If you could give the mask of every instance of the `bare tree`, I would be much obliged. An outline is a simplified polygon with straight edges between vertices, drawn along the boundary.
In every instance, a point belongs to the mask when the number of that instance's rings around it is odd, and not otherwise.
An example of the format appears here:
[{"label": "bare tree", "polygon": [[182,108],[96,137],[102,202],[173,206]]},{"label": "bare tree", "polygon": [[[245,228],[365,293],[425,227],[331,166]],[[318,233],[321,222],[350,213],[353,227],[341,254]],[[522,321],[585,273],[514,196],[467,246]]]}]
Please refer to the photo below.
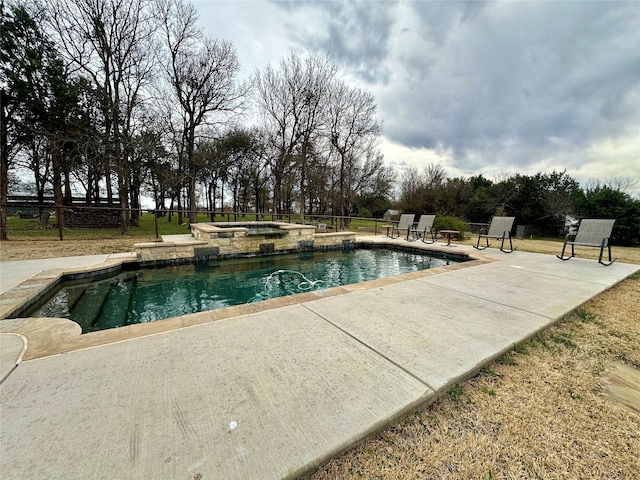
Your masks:
[{"label": "bare tree", "polygon": [[264,132],[256,129],[251,131],[252,141],[252,154],[249,159],[248,172],[254,200],[256,215],[262,214],[263,218],[267,210],[268,198],[268,185],[270,177],[268,170],[268,156],[267,146],[264,140]]},{"label": "bare tree", "polygon": [[431,163],[424,168],[425,187],[429,188],[434,189],[442,187],[446,184],[448,176],[447,175],[446,170],[443,165],[439,164]]},{"label": "bare tree", "polygon": [[419,175],[419,170],[415,167],[409,167],[400,174],[400,202],[401,208],[405,211],[412,212],[421,211],[423,207],[422,202],[422,198],[425,187],[423,177]]},{"label": "bare tree", "polygon": [[587,183],[586,190],[598,190],[606,186],[607,187],[613,190],[627,193],[635,187],[640,181],[639,179],[635,179],[631,177],[609,177],[604,180],[596,178],[590,178]]},{"label": "bare tree", "polygon": [[284,76],[289,69],[284,61],[281,66],[283,71],[282,75],[269,65],[261,72],[256,72],[254,79],[258,104],[261,109],[264,130],[269,133],[269,142],[274,152],[271,162],[271,170],[273,182],[273,213],[276,218],[282,211],[282,183],[287,171],[291,167],[294,150],[297,144],[297,116],[295,111],[297,94],[295,90],[291,89],[290,85],[296,83],[297,72],[287,72],[291,78],[289,82],[285,80]]},{"label": "bare tree", "polygon": [[311,161],[317,158],[316,152],[319,148],[320,139],[324,129],[323,119],[324,111],[328,102],[328,95],[338,69],[329,62],[328,58],[315,55],[305,59],[304,84],[301,94],[302,106],[300,127],[300,144],[297,149],[296,162],[299,179],[300,222],[304,224],[304,214],[308,196],[308,179]]},{"label": "bare tree", "polygon": [[[121,234],[126,233],[128,225],[128,169],[131,153],[129,140],[133,134],[135,112],[141,101],[142,88],[149,82],[156,58],[148,53],[154,51],[156,24],[151,7],[151,0],[58,0],[53,2],[33,1],[46,14],[47,24],[55,33],[59,44],[68,61],[85,74],[100,90],[105,121],[106,163],[106,171],[114,170],[117,177],[121,214]],[[111,197],[110,175],[106,175],[107,193]]]},{"label": "bare tree", "polygon": [[176,99],[181,119],[181,139],[180,152],[186,176],[189,214],[190,223],[196,221],[196,182],[198,174],[198,163],[194,159],[195,146],[200,128],[227,121],[230,115],[236,113],[241,108],[245,90],[237,86],[234,80],[239,68],[236,50],[231,43],[207,38],[197,26],[198,15],[195,7],[180,0],[167,0],[159,2],[166,52],[165,73],[170,86],[171,97]]},{"label": "bare tree", "polygon": [[[334,161],[335,153],[331,151],[330,146],[327,141],[322,141],[315,144],[313,154],[311,161],[307,168],[306,193],[308,200],[308,210],[309,214],[326,214],[335,203],[331,200],[336,197],[334,189],[334,166],[336,162]],[[326,140],[323,136],[322,140]]]},{"label": "bare tree", "polygon": [[516,182],[516,175],[508,171],[502,171],[502,172],[494,174],[493,183],[490,200],[487,205],[489,217],[484,219],[489,221],[491,216],[501,216],[506,215],[513,210],[513,206],[518,196],[518,186]]},{"label": "bare tree", "polygon": [[[340,215],[348,215],[350,208],[350,201],[353,191],[354,171],[358,170],[358,164],[367,158],[372,159],[371,153],[375,148],[375,143],[382,130],[381,123],[375,118],[376,106],[373,94],[363,90],[349,87],[342,80],[333,84],[329,93],[327,106],[325,110],[328,139],[331,145],[337,154],[339,165],[339,180],[338,198],[340,203],[338,209]],[[368,163],[369,168],[373,165],[381,166],[381,162]],[[375,168],[366,175],[374,175]]]},{"label": "bare tree", "polygon": [[290,180],[297,171],[301,200],[301,212],[304,212],[304,202],[306,187],[307,163],[313,154],[314,145],[321,132],[323,115],[322,110],[326,102],[330,84],[337,72],[337,68],[326,58],[316,55],[304,59],[292,52],[281,61],[279,71],[269,65],[261,72],[256,72],[254,79],[256,90],[256,100],[261,110],[264,130],[270,133],[270,140],[276,153],[272,160],[273,192],[273,208],[276,216],[284,212],[285,204],[291,204],[291,199],[285,200],[285,182],[291,188]]}]

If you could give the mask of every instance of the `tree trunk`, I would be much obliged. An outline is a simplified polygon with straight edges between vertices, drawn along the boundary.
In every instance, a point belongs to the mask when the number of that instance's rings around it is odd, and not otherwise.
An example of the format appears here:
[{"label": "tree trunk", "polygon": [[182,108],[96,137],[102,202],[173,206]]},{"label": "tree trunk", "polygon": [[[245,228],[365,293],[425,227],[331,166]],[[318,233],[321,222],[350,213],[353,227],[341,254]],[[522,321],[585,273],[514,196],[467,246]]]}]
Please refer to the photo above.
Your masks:
[{"label": "tree trunk", "polygon": [[120,212],[120,235],[126,235],[128,228],[129,221],[128,214],[128,194],[127,190],[126,182],[119,181],[119,190]]},{"label": "tree trunk", "polygon": [[197,206],[196,201],[196,185],[195,176],[196,174],[195,167],[191,167],[190,171],[188,187],[188,206],[189,210],[188,214],[189,224],[196,223],[196,210]]},{"label": "tree trunk", "polygon": [[282,176],[279,171],[275,170],[274,173],[273,199],[272,211],[272,220],[279,220],[280,211],[281,207],[282,195]]},{"label": "tree trunk", "polygon": [[119,165],[117,178],[118,182],[118,194],[120,205],[120,235],[126,235],[129,224],[129,216],[128,207],[129,203],[128,180],[126,160],[125,158],[120,158],[118,162]]},{"label": "tree trunk", "polygon": [[134,183],[131,187],[130,197],[131,213],[131,226],[139,226],[140,208],[140,185]]},{"label": "tree trunk", "polygon": [[140,208],[140,200],[141,196],[140,194],[142,181],[140,171],[136,165],[132,165],[132,171],[130,177],[129,195],[131,211],[130,214],[130,226],[139,226]]},{"label": "tree trunk", "polygon": [[304,166],[301,170],[300,189],[300,224],[305,224],[305,206],[306,202],[305,187],[305,169]]},{"label": "tree trunk", "polygon": [[178,224],[182,226],[183,220],[182,199],[182,192],[179,190],[177,194],[177,200],[178,220]]},{"label": "tree trunk", "polygon": [[99,205],[100,203],[100,191],[99,182],[100,180],[98,176],[99,175],[95,175],[94,180],[93,199],[95,203],[95,205]]},{"label": "tree trunk", "polygon": [[64,186],[64,204],[66,205],[70,205],[73,203],[71,187],[70,173],[68,169],[67,168],[64,172],[64,179],[65,177]]},{"label": "tree trunk", "polygon": [[262,209],[260,198],[260,191],[259,186],[257,178],[254,183],[254,193],[255,201],[256,219],[258,219],[258,217],[261,213],[261,207]]},{"label": "tree trunk", "polygon": [[341,164],[340,169],[339,188],[339,192],[338,196],[339,200],[339,207],[338,211],[340,216],[339,223],[339,227],[341,230],[344,229],[344,221],[342,217],[344,214],[344,186],[345,182],[344,176],[345,160],[344,155],[341,151]]},{"label": "tree trunk", "polygon": [[110,162],[111,161],[107,160],[106,169],[106,176],[105,180],[106,184],[107,202],[107,203],[109,207],[113,207],[114,206],[113,199],[113,193],[111,175]]},{"label": "tree trunk", "polygon": [[62,172],[59,149],[58,150],[57,141],[53,138],[49,138],[49,146],[52,158],[53,174],[53,182],[54,196],[56,211],[57,226],[59,233],[59,240],[63,240],[64,219],[63,208],[64,200],[62,186]]},{"label": "tree trunk", "polygon": [[209,183],[208,190],[208,207],[210,211],[210,220],[211,222],[215,222],[215,182],[213,181]]},{"label": "tree trunk", "polygon": [[224,180],[221,185],[221,196],[220,209],[222,214],[224,214]]},{"label": "tree trunk", "polygon": [[9,161],[8,142],[7,127],[5,111],[6,99],[4,89],[0,89],[0,241],[8,240],[7,229],[7,214],[8,192],[8,167]]},{"label": "tree trunk", "polygon": [[92,196],[93,182],[91,170],[89,168],[87,178],[87,188],[85,194],[85,205],[90,207]]}]

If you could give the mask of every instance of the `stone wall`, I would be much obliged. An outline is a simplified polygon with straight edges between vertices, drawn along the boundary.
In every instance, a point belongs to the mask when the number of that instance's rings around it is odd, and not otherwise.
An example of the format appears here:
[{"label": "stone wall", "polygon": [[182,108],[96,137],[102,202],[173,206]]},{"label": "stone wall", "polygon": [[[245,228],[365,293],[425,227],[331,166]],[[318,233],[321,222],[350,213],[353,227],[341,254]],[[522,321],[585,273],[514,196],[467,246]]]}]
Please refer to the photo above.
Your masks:
[{"label": "stone wall", "polygon": [[74,207],[72,209],[64,208],[64,223],[66,228],[74,229],[75,228],[116,228],[120,227],[120,210],[90,208]]},{"label": "stone wall", "polygon": [[[177,261],[185,262],[197,259],[196,252],[199,248],[206,248],[208,243],[200,241],[191,241],[189,242],[154,242],[135,244],[134,249],[138,260],[144,263],[161,263]],[[200,258],[204,259],[205,255],[200,254]],[[207,258],[211,258],[209,255]]]},{"label": "stone wall", "polygon": [[[298,251],[309,248],[313,243],[315,230],[315,226],[292,224],[281,222],[242,222],[236,223],[219,222],[213,223],[195,224],[191,225],[192,234],[195,239],[202,241],[206,241],[209,246],[219,248],[219,255],[223,257],[241,254],[260,254],[278,252],[287,252]],[[259,233],[261,229],[265,233]]]},{"label": "stone wall", "polygon": [[324,249],[335,248],[338,246],[344,246],[345,242],[350,243],[355,243],[355,232],[334,232],[330,233],[316,234],[314,238],[314,249]]},{"label": "stone wall", "polygon": [[315,227],[304,226],[300,225],[296,228],[294,223],[291,228],[284,233],[280,232],[254,235],[247,235],[247,228],[234,229],[228,228],[213,231],[209,228],[197,229],[197,237],[191,240],[171,242],[155,242],[136,244],[134,247],[138,260],[144,263],[158,263],[180,261],[219,259],[239,256],[258,255],[343,248],[353,246],[355,239],[355,232],[340,232],[315,234]]}]

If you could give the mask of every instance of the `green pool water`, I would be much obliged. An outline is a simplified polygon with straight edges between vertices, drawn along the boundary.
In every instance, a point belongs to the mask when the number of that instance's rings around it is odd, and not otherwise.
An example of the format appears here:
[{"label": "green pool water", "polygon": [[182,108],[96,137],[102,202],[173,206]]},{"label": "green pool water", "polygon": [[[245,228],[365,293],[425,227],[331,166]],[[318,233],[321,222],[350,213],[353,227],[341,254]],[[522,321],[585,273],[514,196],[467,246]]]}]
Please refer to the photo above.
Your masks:
[{"label": "green pool water", "polygon": [[210,310],[283,296],[349,284],[456,263],[431,256],[384,249],[356,249],[345,251],[316,252],[236,259],[123,272],[109,278],[65,285],[44,304],[29,312],[30,316],[68,318],[78,323],[84,332],[90,332]]}]

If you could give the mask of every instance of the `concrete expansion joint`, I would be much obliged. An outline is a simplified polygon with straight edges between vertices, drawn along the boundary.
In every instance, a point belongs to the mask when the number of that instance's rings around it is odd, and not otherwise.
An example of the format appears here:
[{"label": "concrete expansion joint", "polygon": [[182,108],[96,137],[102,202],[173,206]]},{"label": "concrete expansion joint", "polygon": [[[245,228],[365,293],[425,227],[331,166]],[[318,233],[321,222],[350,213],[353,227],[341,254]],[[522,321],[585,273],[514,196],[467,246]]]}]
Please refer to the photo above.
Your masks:
[{"label": "concrete expansion joint", "polygon": [[333,322],[321,314],[309,308],[307,304],[303,303],[301,306],[320,318],[324,321],[348,336],[366,348],[404,372],[420,383],[424,385],[433,392],[437,392],[437,389],[421,378],[417,376],[412,372],[401,365],[380,351],[368,344]]},{"label": "concrete expansion joint", "polygon": [[[472,298],[481,300],[484,302],[490,303],[494,305],[498,305],[502,307],[522,312],[534,315],[543,318],[555,321],[557,318],[552,316],[544,315],[538,312],[531,310],[512,305],[513,304],[488,299],[484,296],[471,294],[462,290],[455,290],[456,293],[462,295]],[[451,291],[450,288],[433,283],[429,283],[429,285],[445,291]]]},{"label": "concrete expansion joint", "polygon": [[[28,347],[28,339],[23,334],[12,332],[1,332],[0,337],[2,337],[2,345],[0,348],[2,355],[2,360],[0,363],[0,384],[2,384],[16,369],[22,361]],[[18,338],[22,345],[7,344],[4,340],[9,338]]]},{"label": "concrete expansion joint", "polygon": [[5,381],[18,366],[18,364],[14,364],[0,379],[0,385]]}]

